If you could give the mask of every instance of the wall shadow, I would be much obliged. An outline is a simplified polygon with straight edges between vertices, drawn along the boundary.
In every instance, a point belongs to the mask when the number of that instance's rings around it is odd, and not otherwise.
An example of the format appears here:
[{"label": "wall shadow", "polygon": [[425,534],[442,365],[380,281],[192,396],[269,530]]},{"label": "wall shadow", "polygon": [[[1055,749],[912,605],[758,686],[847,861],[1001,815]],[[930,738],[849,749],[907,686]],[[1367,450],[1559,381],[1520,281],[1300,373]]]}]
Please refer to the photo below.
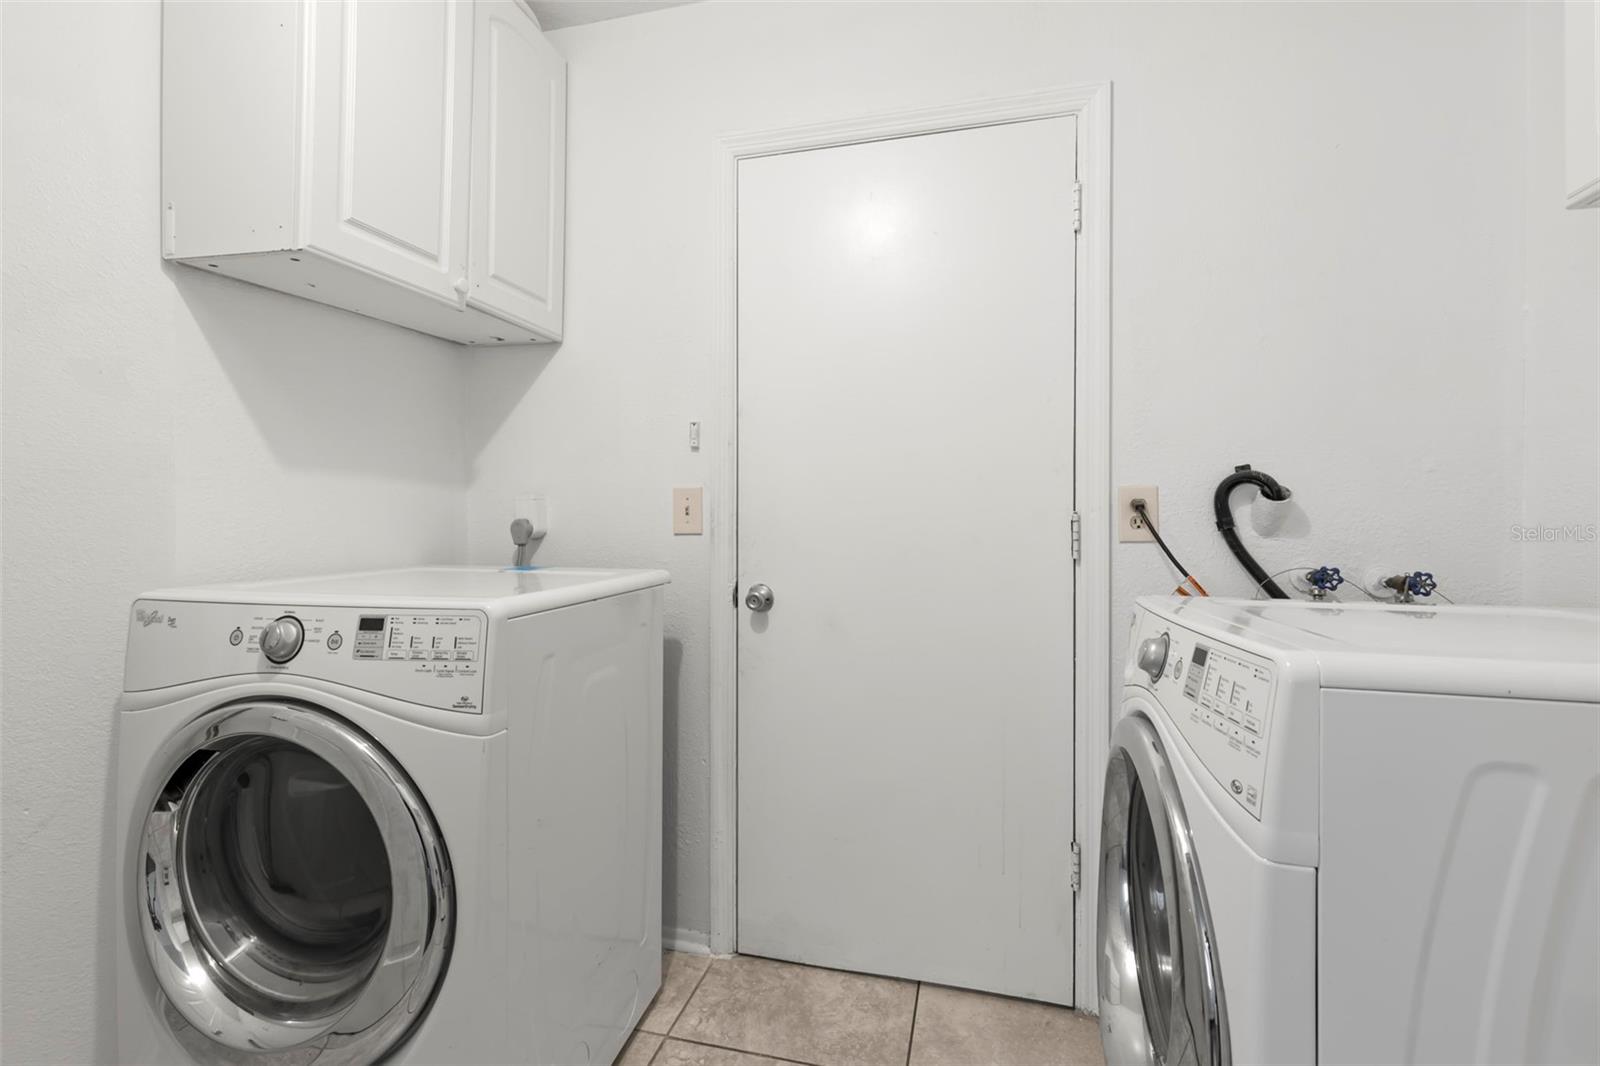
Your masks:
[{"label": "wall shadow", "polygon": [[488,354],[500,369],[492,397],[506,395],[497,418],[504,418],[548,362],[550,346],[517,346],[514,356],[458,345],[349,312],[180,265],[162,264],[198,330],[198,340],[187,335],[182,318],[174,329],[180,389],[188,377],[205,378],[212,361],[227,379],[274,458],[288,467],[350,472],[461,486],[469,475],[469,389],[474,360]]}]

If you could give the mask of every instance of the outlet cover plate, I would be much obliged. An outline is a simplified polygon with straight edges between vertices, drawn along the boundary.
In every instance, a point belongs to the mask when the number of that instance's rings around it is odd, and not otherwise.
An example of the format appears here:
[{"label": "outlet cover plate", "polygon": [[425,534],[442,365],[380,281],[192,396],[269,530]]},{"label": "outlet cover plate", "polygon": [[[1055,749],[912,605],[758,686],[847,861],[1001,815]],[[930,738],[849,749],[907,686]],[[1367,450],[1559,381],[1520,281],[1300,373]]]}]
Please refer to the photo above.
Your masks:
[{"label": "outlet cover plate", "polygon": [[1119,543],[1153,542],[1154,538],[1147,527],[1132,507],[1131,501],[1136,498],[1144,499],[1147,513],[1159,528],[1160,523],[1158,487],[1149,485],[1118,486],[1117,507],[1116,512]]}]

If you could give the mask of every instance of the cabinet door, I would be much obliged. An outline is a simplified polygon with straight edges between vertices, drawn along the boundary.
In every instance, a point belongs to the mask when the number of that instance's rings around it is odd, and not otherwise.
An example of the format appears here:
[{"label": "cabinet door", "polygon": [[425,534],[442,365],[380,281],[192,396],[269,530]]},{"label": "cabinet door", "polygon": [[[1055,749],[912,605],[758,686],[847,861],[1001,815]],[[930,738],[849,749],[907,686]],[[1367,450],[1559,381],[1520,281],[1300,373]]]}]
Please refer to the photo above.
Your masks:
[{"label": "cabinet door", "polygon": [[566,64],[519,5],[507,0],[479,0],[476,6],[469,303],[554,340],[562,335],[566,94]]},{"label": "cabinet door", "polygon": [[460,302],[466,291],[466,260],[472,33],[472,8],[469,0],[317,0],[310,48],[311,146],[306,215],[310,245],[397,282],[450,301]]},{"label": "cabinet door", "polygon": [[1600,207],[1600,0],[1567,0],[1565,5],[1566,183],[1568,207]]}]

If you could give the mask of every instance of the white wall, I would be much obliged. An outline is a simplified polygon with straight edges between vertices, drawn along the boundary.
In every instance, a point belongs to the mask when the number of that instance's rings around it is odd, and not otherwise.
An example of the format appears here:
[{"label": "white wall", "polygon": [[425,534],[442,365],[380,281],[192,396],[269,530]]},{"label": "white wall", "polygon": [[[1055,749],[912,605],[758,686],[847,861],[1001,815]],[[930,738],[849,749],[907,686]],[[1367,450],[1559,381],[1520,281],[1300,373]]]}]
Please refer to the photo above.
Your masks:
[{"label": "white wall", "polygon": [[[679,664],[669,683],[667,924],[691,936],[708,926],[707,539],[669,536],[668,488],[709,481],[708,455],[687,451],[686,422],[703,419],[710,442],[727,430],[713,421],[715,145],[720,135],[1070,84],[1114,81],[1114,465],[1118,481],[1160,485],[1163,526],[1182,555],[1216,594],[1252,591],[1213,529],[1211,490],[1236,462],[1250,462],[1294,488],[1306,531],[1259,551],[1269,569],[1316,563],[1433,570],[1457,599],[1506,602],[1521,598],[1523,554],[1507,532],[1523,513],[1524,14],[1507,4],[1202,5],[705,3],[556,33],[570,61],[567,342],[550,357],[482,353],[470,369],[471,552],[478,561],[499,559],[512,495],[531,488],[549,493],[554,527],[538,561],[664,566],[674,572],[667,627]],[[1174,579],[1152,545],[1124,546],[1114,556],[1116,654],[1131,598],[1170,590]]]},{"label": "white wall", "polygon": [[83,1062],[114,1057],[109,906],[100,896],[109,874],[106,813],[113,700],[119,691],[128,604],[142,590],[167,584],[456,560],[464,541],[461,354],[454,346],[309,303],[162,263],[159,256],[159,6],[154,4],[1,4],[4,42],[3,519],[3,846],[3,1054],[5,1062]]},{"label": "white wall", "polygon": [[1563,67],[1550,59],[1560,54],[1563,4],[1529,4],[1527,10],[1528,125],[1525,138],[1527,241],[1525,310],[1526,354],[1524,405],[1523,504],[1517,536],[1528,602],[1595,606],[1600,603],[1600,543],[1593,539],[1600,516],[1600,263],[1600,210],[1567,211],[1563,206]]}]

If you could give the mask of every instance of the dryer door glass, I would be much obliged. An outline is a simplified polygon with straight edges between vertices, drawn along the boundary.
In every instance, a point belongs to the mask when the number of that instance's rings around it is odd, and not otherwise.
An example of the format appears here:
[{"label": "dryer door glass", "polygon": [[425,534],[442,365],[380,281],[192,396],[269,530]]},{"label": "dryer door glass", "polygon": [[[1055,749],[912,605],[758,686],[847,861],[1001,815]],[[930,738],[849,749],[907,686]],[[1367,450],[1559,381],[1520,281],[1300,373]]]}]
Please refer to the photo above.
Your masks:
[{"label": "dryer door glass", "polygon": [[338,1007],[359,991],[378,961],[385,942],[394,896],[386,850],[372,812],[352,784],[326,761],[301,746],[272,736],[246,739],[213,757],[193,782],[179,829],[177,870],[192,925],[232,999],[260,1014],[292,1012],[313,1016]]},{"label": "dryer door glass", "polygon": [[174,1034],[202,1059],[217,1058],[218,1044],[243,1051],[315,1050],[318,1064],[375,1060],[402,1038],[424,1013],[444,966],[452,934],[453,888],[443,842],[426,807],[407,778],[372,739],[318,708],[284,702],[259,702],[222,707],[203,716],[170,742],[142,830],[140,924],[157,979],[180,1020]]},{"label": "dryer door glass", "polygon": [[1099,912],[1099,984],[1102,1039],[1109,1062],[1224,1066],[1231,1062],[1231,1050],[1215,941],[1189,825],[1165,751],[1148,719],[1129,713],[1114,732],[1103,807]]}]

